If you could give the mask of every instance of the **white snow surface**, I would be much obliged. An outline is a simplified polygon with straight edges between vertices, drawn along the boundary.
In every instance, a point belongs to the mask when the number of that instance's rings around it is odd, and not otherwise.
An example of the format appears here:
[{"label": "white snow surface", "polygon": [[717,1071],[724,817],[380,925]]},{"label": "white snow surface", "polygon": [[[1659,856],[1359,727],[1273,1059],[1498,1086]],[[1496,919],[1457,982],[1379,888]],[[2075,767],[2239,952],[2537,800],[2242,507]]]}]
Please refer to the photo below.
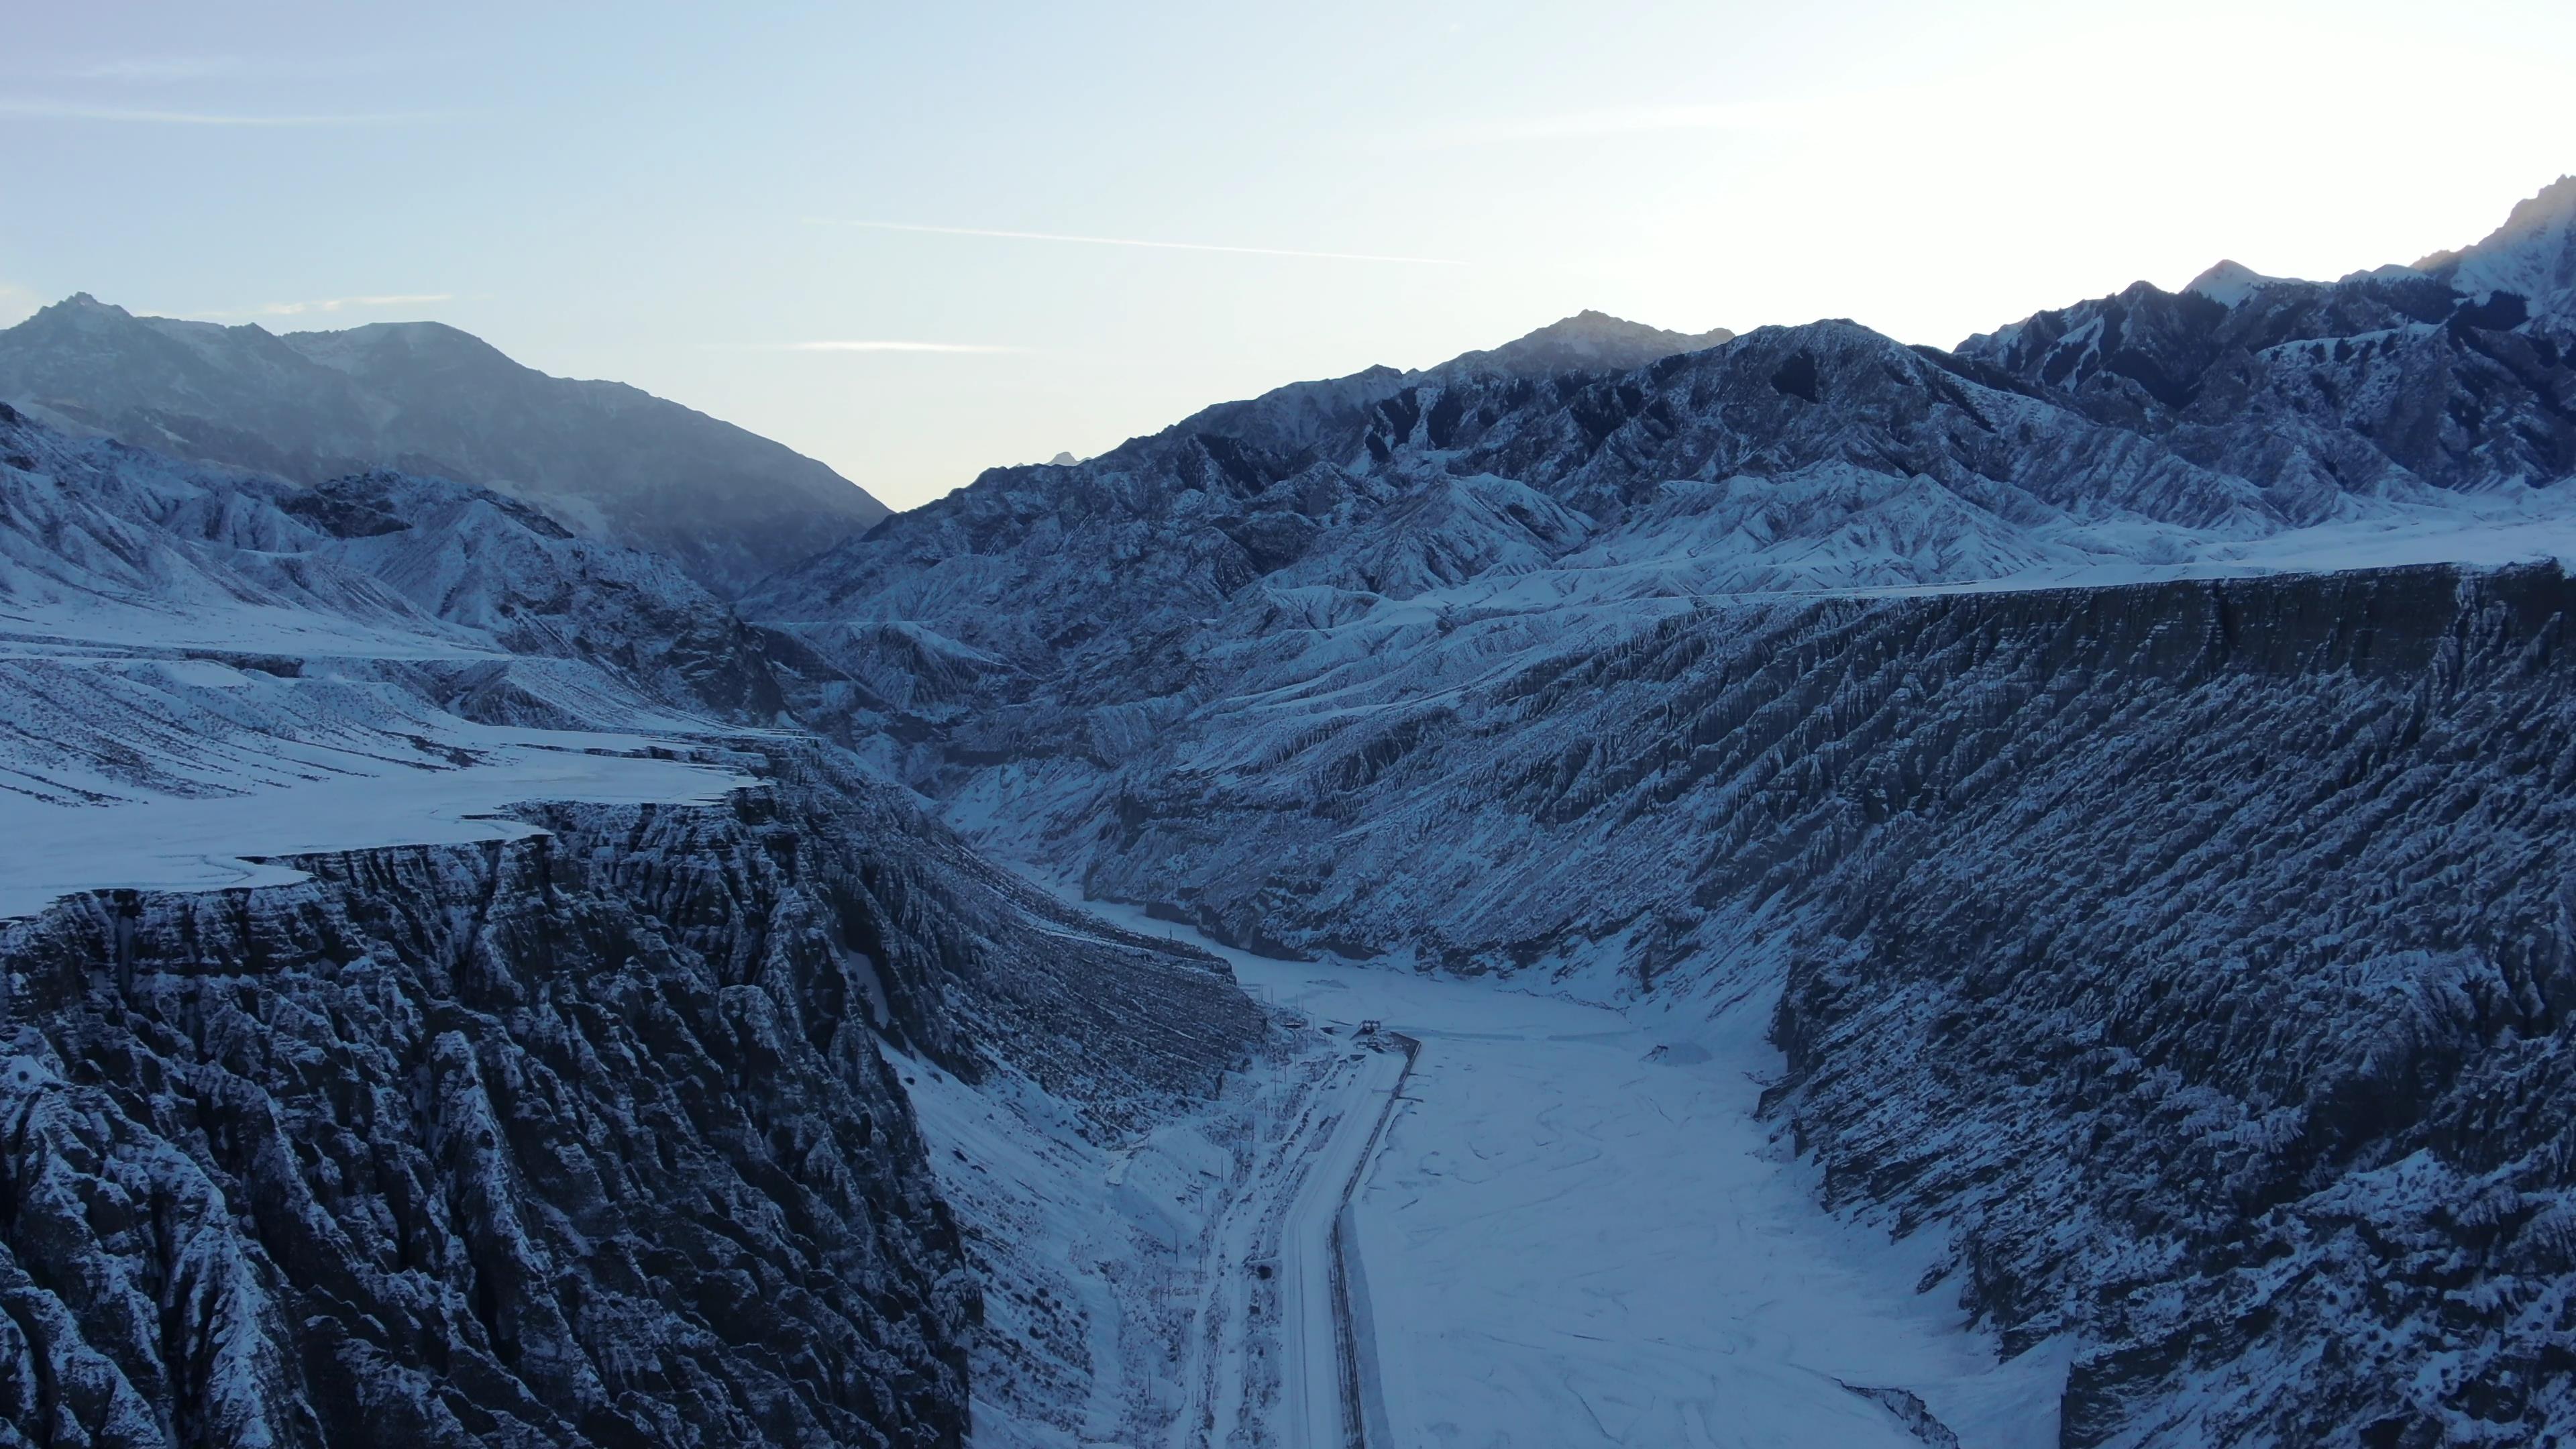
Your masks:
[{"label": "white snow surface", "polygon": [[[1373,1117],[1396,1058],[1354,1049],[1354,1029],[1367,1020],[1421,1042],[1419,1058],[1353,1200],[1358,1279],[1379,1443],[1414,1449],[1613,1444],[1918,1446],[1926,1442],[1865,1388],[1910,1393],[1970,1449],[2054,1446],[2066,1358],[2049,1345],[1999,1365],[1990,1339],[1970,1329],[1947,1287],[1915,1291],[1938,1246],[1926,1233],[1902,1244],[1816,1207],[1809,1175],[1753,1111],[1762,1084],[1782,1063],[1763,1038],[1770,991],[1620,1007],[1609,974],[1559,976],[1558,990],[1604,996],[1599,1003],[1405,970],[1406,963],[1285,963],[1226,949],[1132,909],[1092,902],[1089,908],[1126,927],[1192,938],[1222,954],[1248,989],[1322,1029],[1305,1055],[1236,1090],[1277,1102],[1324,1071],[1318,1096]],[[1301,1293],[1298,1238],[1325,1230],[1340,1193],[1335,1151],[1365,1136],[1344,1126],[1315,1140],[1309,1172],[1244,1191],[1202,1219],[1213,1197],[1201,1182],[1164,1208],[1126,1187],[1125,1216],[1192,1245],[1174,1258],[1198,1285],[1246,1281],[1226,1255],[1228,1217],[1285,1225],[1276,1341],[1208,1325],[1225,1311],[1219,1293],[1196,1302],[1179,1354],[1220,1344],[1222,1378],[1279,1389],[1266,1414],[1255,1391],[1224,1405],[1198,1405],[1184,1390],[1157,1443],[1340,1444],[1329,1327],[1315,1293]],[[974,1197],[950,1151],[1008,1116],[966,1088],[916,1086],[916,1102],[955,1191]],[[1034,1433],[1009,1415],[979,1416],[984,1446],[1084,1442]],[[1095,1165],[1055,1178],[1054,1222],[1103,1215],[1076,1186]],[[1256,1117],[1275,1138],[1289,1138],[1304,1120]],[[1067,1231],[1052,1227],[1031,1242],[1042,1259]],[[1017,1195],[1045,1196],[1024,1173]]]},{"label": "white snow surface", "polygon": [[381,757],[356,749],[279,750],[272,764],[291,779],[240,793],[194,798],[140,793],[111,805],[70,803],[0,786],[0,918],[31,915],[64,894],[97,889],[208,889],[293,883],[304,874],[266,857],[521,838],[541,831],[497,813],[522,802],[711,803],[753,779],[722,768],[644,754],[652,743],[640,737],[492,728],[456,721],[448,740],[472,761],[459,765]]},{"label": "white snow surface", "polygon": [[[205,889],[299,879],[268,856],[515,838],[535,829],[497,814],[519,802],[704,802],[751,781],[720,762],[709,736],[740,733],[648,693],[655,681],[607,662],[661,648],[655,628],[721,635],[724,608],[658,558],[576,539],[521,504],[451,483],[383,473],[326,494],[0,420],[13,453],[0,466],[0,917],[31,914],[65,893],[93,889]],[[477,692],[553,729],[469,719]],[[316,521],[316,502],[365,517],[348,537]]]}]

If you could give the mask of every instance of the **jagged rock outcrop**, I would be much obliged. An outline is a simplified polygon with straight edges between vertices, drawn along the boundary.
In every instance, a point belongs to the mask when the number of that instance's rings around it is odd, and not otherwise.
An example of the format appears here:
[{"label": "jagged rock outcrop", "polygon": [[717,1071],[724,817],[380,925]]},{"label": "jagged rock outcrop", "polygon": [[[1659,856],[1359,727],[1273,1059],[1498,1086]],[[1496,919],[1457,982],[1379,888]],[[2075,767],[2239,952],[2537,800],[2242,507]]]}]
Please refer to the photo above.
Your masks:
[{"label": "jagged rock outcrop", "polygon": [[978,1300],[879,1035],[968,1072],[1026,1071],[1108,1125],[1209,1087],[1261,1031],[1259,1016],[1212,960],[1092,926],[976,861],[944,831],[820,757],[780,750],[767,785],[718,808],[535,807],[549,834],[486,846],[388,849],[300,860],[306,884],[217,894],[80,896],[5,930],[6,1053],[0,1084],[0,1441],[41,1444],[958,1444],[967,1426],[964,1345]]},{"label": "jagged rock outcrop", "polygon": [[2328,284],[2276,279],[2237,283],[2224,302],[2199,289],[2171,295],[2142,282],[2115,296],[2044,313],[1962,344],[1957,355],[1973,374],[2031,391],[2103,422],[2158,438],[2183,456],[2257,483],[2283,516],[2304,523],[2330,518],[2348,493],[2404,496],[2411,490],[2550,484],[2576,471],[2576,319],[2539,314],[2520,293],[2456,289],[2449,279],[2391,267]]}]

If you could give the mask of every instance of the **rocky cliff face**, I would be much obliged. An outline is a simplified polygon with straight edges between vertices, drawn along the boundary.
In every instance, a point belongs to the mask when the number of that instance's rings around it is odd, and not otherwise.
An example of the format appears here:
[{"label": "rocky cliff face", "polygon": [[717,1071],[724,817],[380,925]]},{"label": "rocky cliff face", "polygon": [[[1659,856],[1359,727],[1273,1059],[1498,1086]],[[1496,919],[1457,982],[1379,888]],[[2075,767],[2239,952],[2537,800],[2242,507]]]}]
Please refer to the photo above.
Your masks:
[{"label": "rocky cliff face", "polygon": [[1158,943],[1067,927],[1062,911],[970,858],[951,836],[817,756],[768,760],[771,783],[721,808],[542,807],[547,836],[477,847],[389,849],[299,860],[306,884],[207,895],[82,895],[7,929],[7,1057],[0,1078],[0,1441],[39,1444],[959,1444],[967,1427],[964,1345],[978,1300],[880,1036],[974,1074],[1017,1071],[1058,1088],[1104,1126],[1210,1086],[1262,1029],[1216,963]]},{"label": "rocky cliff face", "polygon": [[[2435,572],[2263,584],[1923,620],[1940,641],[1907,664],[1960,709],[1955,722],[1870,743],[1868,726],[1842,731],[1818,753],[1810,817],[1842,842],[1794,946],[1776,1031],[1791,1070],[1771,1099],[1826,1168],[1829,1201],[1895,1204],[1903,1221],[1949,1220],[1960,1293],[2015,1345],[2067,1331],[2080,1343],[2063,1408],[2068,1443],[2534,1444],[2576,1422],[2571,1076],[2576,1070],[2576,760],[2567,627],[2576,589],[2555,569],[2480,579]],[[1702,899],[1746,891],[1722,872],[1700,884]]]},{"label": "rocky cliff face", "polygon": [[[1397,955],[1460,970],[1554,973],[1678,997],[1783,987],[1776,1029],[1791,1070],[1769,1099],[1841,1207],[1888,1207],[1902,1232],[1940,1222],[1953,1236],[1946,1283],[2015,1350],[2062,1333],[2079,1345],[2064,1412],[2069,1442],[2521,1442],[2576,1415],[2576,1367],[2561,1356],[2575,1271],[2563,1105],[2576,966],[2575,764],[2562,723],[2576,714],[2566,632],[2576,585],[2548,568],[2493,574],[2434,569],[2065,591],[1695,608],[1575,650],[1514,656],[1508,619],[1465,623],[1398,672],[1314,702],[1299,727],[1283,706],[1179,723],[1112,771],[1067,759],[1015,767],[1015,800],[1053,792],[1063,816],[1022,847],[1085,856],[1096,893],[1154,903],[1258,949]],[[1377,690],[1413,705],[1363,709]]]}]

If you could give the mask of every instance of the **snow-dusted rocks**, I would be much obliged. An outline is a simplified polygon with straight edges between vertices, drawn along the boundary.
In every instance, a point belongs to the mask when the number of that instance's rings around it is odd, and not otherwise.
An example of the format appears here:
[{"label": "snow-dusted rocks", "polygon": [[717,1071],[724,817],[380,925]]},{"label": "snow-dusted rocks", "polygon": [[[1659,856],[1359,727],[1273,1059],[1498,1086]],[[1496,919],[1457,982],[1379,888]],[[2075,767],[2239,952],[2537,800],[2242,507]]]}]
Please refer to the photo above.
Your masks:
[{"label": "snow-dusted rocks", "polygon": [[2481,297],[2505,292],[2524,298],[2534,312],[2550,314],[2562,323],[2576,324],[2576,177],[2563,177],[2536,195],[2518,204],[2502,227],[2481,241],[2460,251],[2436,254],[2416,262],[2416,269],[2440,278],[2462,292]]},{"label": "snow-dusted rocks", "polygon": [[865,689],[787,681],[788,695],[937,798],[981,842],[1080,872],[1086,886],[1263,952],[1380,956],[1691,1000],[1782,988],[1774,1118],[1824,1170],[1828,1200],[1953,1244],[1925,1291],[1954,1293],[2010,1346],[2072,1355],[2062,1409],[2067,1443],[2519,1443],[2576,1426],[2564,1340],[2576,1269],[2565,1242],[2555,1083],[2568,1063],[2569,859],[2564,572],[2576,535],[2576,338],[2534,298],[2399,267],[2326,284],[2218,273],[2179,296],[2146,286],[2029,319],[1943,354],[1834,322],[1770,329],[1624,371],[1368,373],[1227,405],[1076,466],[1003,470],[774,581],[745,606]]},{"label": "snow-dusted rocks", "polygon": [[313,655],[485,666],[469,687],[491,697],[485,715],[545,715],[548,690],[523,661],[553,659],[642,696],[643,705],[766,722],[783,704],[759,635],[664,558],[578,537],[534,507],[486,489],[376,470],[306,489],[219,467],[187,464],[101,439],[68,438],[0,404],[0,591],[16,634],[86,647],[187,648],[295,659]]},{"label": "snow-dusted rocks", "polygon": [[253,324],[236,327],[136,315],[78,294],[0,333],[0,397],[69,425],[93,429],[166,454],[250,468],[306,484],[384,467],[484,484],[537,504],[586,536],[665,553],[699,582],[728,595],[885,516],[883,506],[825,466],[756,435],[621,384],[553,378],[517,364],[476,337],[436,323],[373,324],[344,331],[274,335]]},{"label": "snow-dusted rocks", "polygon": [[544,833],[480,846],[373,849],[297,860],[306,882],[219,894],[88,894],[9,927],[0,1091],[0,1424],[26,1443],[956,1444],[967,1429],[966,1342],[978,1297],[881,1036],[972,1080],[1007,1072],[1044,1085],[1103,1129],[1207,1092],[1260,1035],[1261,1018],[1211,959],[1083,920],[978,861],[898,794],[779,746],[753,766],[768,782],[715,807],[540,806],[524,813]]}]

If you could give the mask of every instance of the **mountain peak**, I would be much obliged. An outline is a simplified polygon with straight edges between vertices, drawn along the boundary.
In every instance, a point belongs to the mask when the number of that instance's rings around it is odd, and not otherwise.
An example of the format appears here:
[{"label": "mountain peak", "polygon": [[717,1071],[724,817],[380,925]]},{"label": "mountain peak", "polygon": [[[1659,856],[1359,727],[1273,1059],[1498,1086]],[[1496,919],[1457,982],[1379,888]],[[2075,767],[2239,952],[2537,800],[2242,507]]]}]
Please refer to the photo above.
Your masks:
[{"label": "mountain peak", "polygon": [[123,307],[102,302],[92,294],[82,290],[40,309],[27,320],[31,322],[42,319],[71,323],[116,319],[133,320],[134,315]]},{"label": "mountain peak", "polygon": [[1620,318],[1594,309],[1585,309],[1495,348],[1470,352],[1423,371],[1420,376],[1435,379],[1472,373],[1535,376],[1577,371],[1627,371],[1675,354],[1704,350],[1732,340],[1737,334],[1723,327],[1696,334],[1679,333]]},{"label": "mountain peak", "polygon": [[2564,175],[2532,196],[2518,203],[2500,227],[2468,248],[2434,254],[2416,262],[2416,269],[2443,278],[2463,292],[2511,291],[2525,297],[2536,311],[2576,312],[2576,176]]},{"label": "mountain peak", "polygon": [[2184,293],[2199,295],[2231,309],[2239,305],[2263,286],[2281,280],[2258,272],[2235,261],[2223,259],[2207,269],[2184,287]]},{"label": "mountain peak", "polygon": [[554,378],[518,363],[479,337],[438,322],[391,322],[278,336],[261,327],[135,315],[79,293],[0,333],[0,398],[142,446],[312,484],[387,463],[526,498],[604,539],[666,552],[708,586],[730,593],[884,517],[883,506],[823,464],[683,406],[619,385]]}]

